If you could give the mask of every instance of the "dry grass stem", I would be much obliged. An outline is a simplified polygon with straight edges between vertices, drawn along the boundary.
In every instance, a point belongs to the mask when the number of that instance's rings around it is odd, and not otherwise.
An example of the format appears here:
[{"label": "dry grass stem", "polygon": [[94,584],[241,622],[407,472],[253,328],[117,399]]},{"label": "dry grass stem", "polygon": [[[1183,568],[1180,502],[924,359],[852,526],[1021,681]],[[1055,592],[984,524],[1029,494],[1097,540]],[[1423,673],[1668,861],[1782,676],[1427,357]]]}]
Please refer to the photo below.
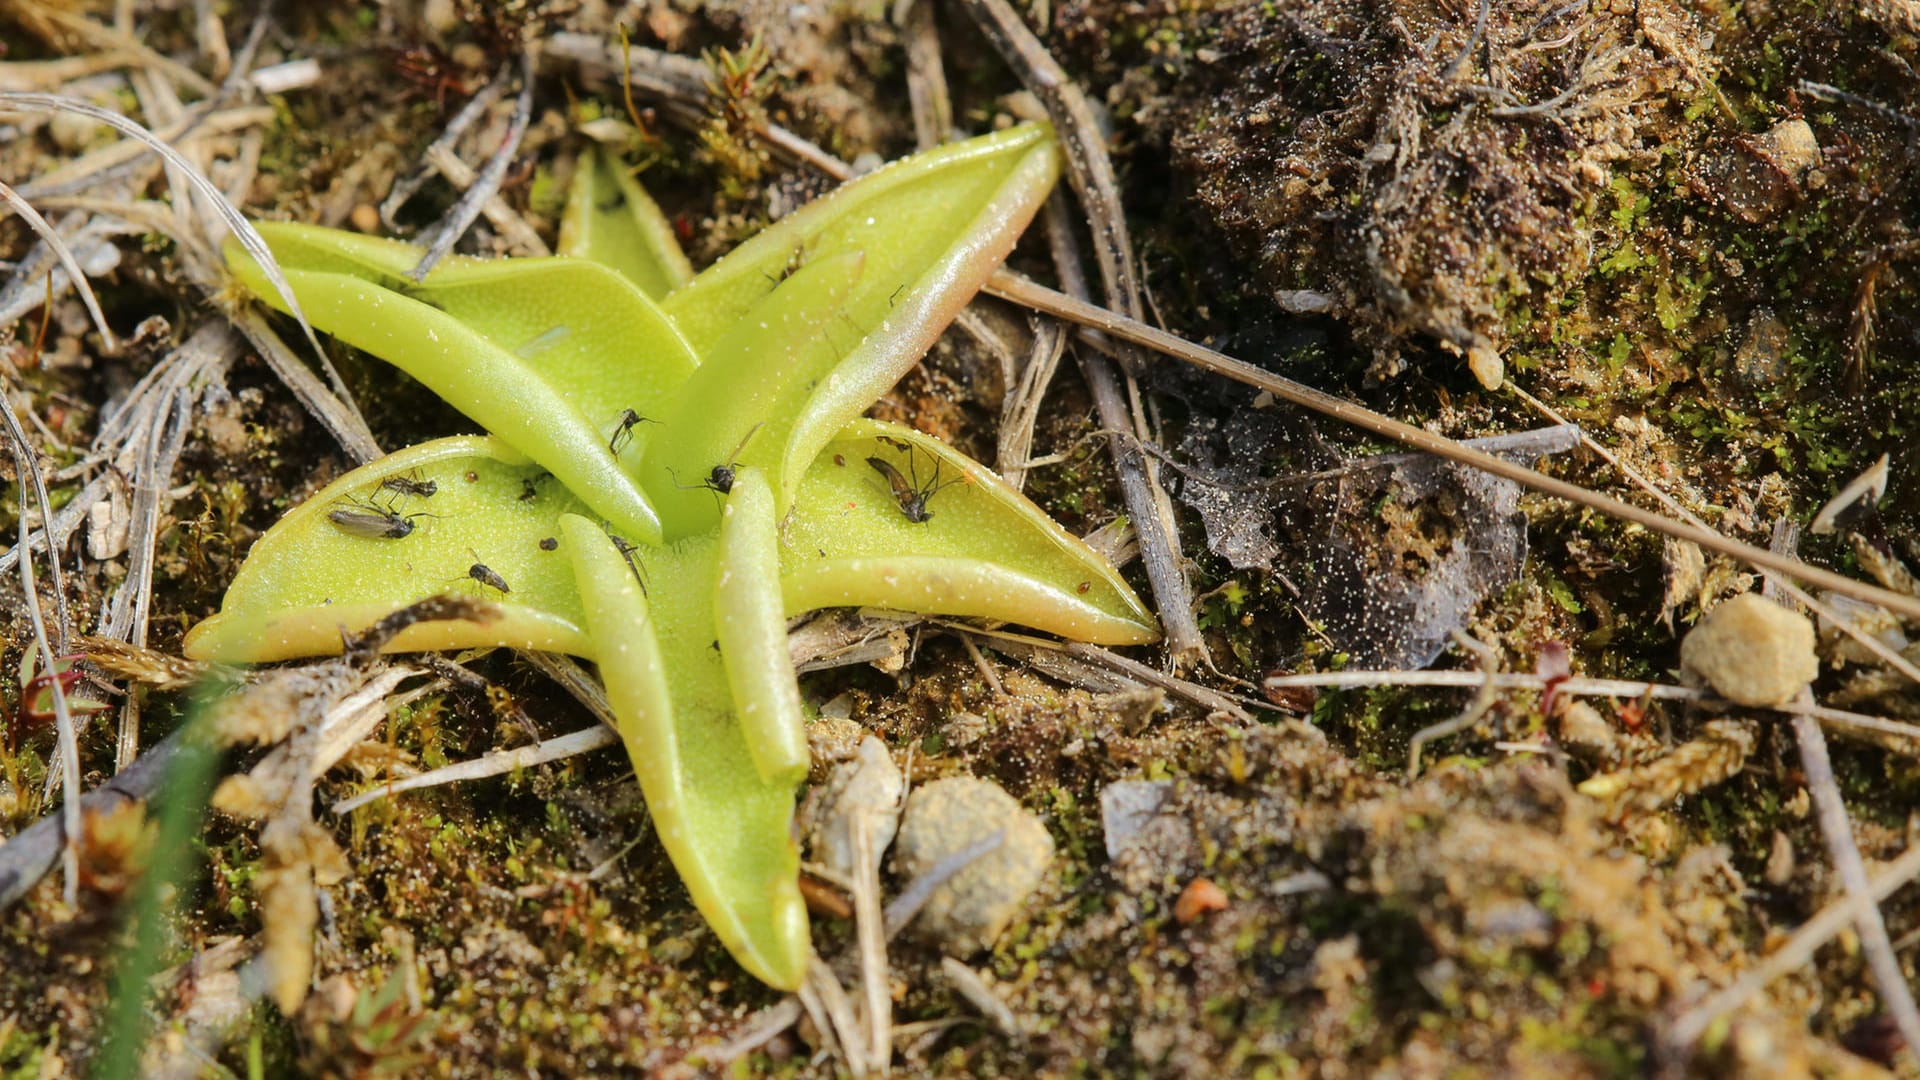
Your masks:
[{"label": "dry grass stem", "polygon": [[[531,53],[524,53],[520,63],[521,86],[507,131],[500,145],[448,213],[423,239],[426,250],[407,276],[422,282],[435,264],[446,255],[490,204],[498,203],[496,195],[533,118],[534,61]],[[523,246],[530,237],[533,249],[542,254],[548,253],[544,244],[522,220],[519,230]],[[501,203],[496,213],[516,217]],[[447,159],[452,159],[451,151],[442,151]]]},{"label": "dry grass stem", "polygon": [[[971,16],[1026,88],[1042,102],[1065,152],[1069,179],[1087,215],[1108,306],[1138,320],[1143,313],[1132,248],[1105,139],[1085,97],[1005,0],[964,0]],[[1195,617],[1193,599],[1170,503],[1149,460],[1117,443],[1112,448],[1126,506],[1140,534],[1142,558],[1159,611],[1169,657],[1175,669],[1208,657]],[[1082,356],[1079,360],[1104,427],[1130,428],[1138,439],[1149,442],[1150,430],[1132,368],[1138,358],[1126,353],[1118,376],[1098,357]],[[1078,269],[1079,255],[1069,230],[1049,228],[1057,272],[1066,291],[1084,300],[1091,295]]]},{"label": "dry grass stem", "polygon": [[873,840],[873,809],[862,807],[853,810],[849,826],[854,857],[852,892],[862,992],[862,1015],[866,1031],[868,1060],[883,1071],[892,1058],[892,1023],[890,973],[887,955],[886,922],[882,908],[878,856]]},{"label": "dry grass stem", "polygon": [[946,857],[914,879],[887,904],[885,910],[885,937],[890,941],[906,928],[930,899],[937,889],[980,859],[998,850],[1004,841],[1005,833],[1002,829]]},{"label": "dry grass stem", "polygon": [[[467,100],[423,153],[423,164],[407,175],[396,179],[379,208],[380,221],[391,231],[402,231],[395,215],[436,173],[446,177],[447,170],[434,164],[439,154],[445,154],[453,161],[460,161],[452,152],[460,137],[491,108],[504,93],[509,83],[509,68],[503,66],[498,73]],[[459,167],[467,172],[465,183],[448,177],[449,181],[464,189],[472,185],[473,175],[462,160]]]},{"label": "dry grass stem", "polygon": [[[1849,893],[1828,903],[1797,929],[1789,939],[1730,984],[1700,1000],[1675,1019],[1666,1032],[1664,1041],[1677,1052],[1689,1053],[1713,1024],[1745,1003],[1773,981],[1806,965],[1819,948],[1834,938],[1857,917],[1858,900]],[[1920,845],[1908,848],[1869,881],[1868,895],[1874,903],[1882,902],[1920,875]]]},{"label": "dry grass stem", "polygon": [[949,956],[941,959],[941,971],[952,988],[981,1014],[998,1033],[1009,1039],[1020,1039],[1025,1035],[1015,1014],[976,971],[962,961]]},{"label": "dry grass stem", "polygon": [[50,223],[30,204],[11,187],[0,181],[0,200],[22,218],[50,249],[66,273],[73,286],[80,294],[88,312],[102,338],[104,348],[109,352],[118,351],[119,345],[108,324],[94,292],[68,246]]},{"label": "dry grass stem", "polygon": [[[70,908],[77,902],[79,870],[78,843],[81,832],[81,804],[79,754],[73,716],[60,680],[52,677],[48,684],[54,704],[61,769],[48,771],[48,795],[56,789],[56,778],[66,787],[62,800],[64,901]],[[18,478],[23,479],[19,521],[19,550],[28,552],[31,516],[24,493],[30,486],[40,504],[43,526],[52,519],[52,506],[34,452],[10,405],[10,384],[0,377],[0,401]],[[25,604],[33,629],[33,647],[38,651],[40,671],[51,676],[58,672],[56,650],[50,645],[38,591],[36,571],[30,554],[20,560],[19,569]],[[70,631],[57,547],[49,543],[49,576],[56,598],[60,653],[65,654]]]},{"label": "dry grass stem", "polygon": [[[1838,629],[1889,666],[1919,684],[1920,668],[1814,596],[1777,571],[1759,568],[1767,582]],[[1524,402],[1543,415],[1578,432],[1581,443],[1641,490],[1652,496],[1674,516],[1703,530],[1711,530],[1709,526],[1634,468],[1621,460],[1578,425],[1572,423],[1560,413],[1510,380],[1505,384]],[[1812,530],[1820,532],[1820,518],[1817,514]],[[1887,455],[1882,455],[1880,467],[1883,471]],[[1881,485],[1884,491],[1884,474],[1882,470]]]},{"label": "dry grass stem", "polygon": [[933,0],[905,0],[895,6],[892,19],[905,36],[908,90],[917,146],[922,149],[934,147],[950,138],[953,127],[952,107],[943,63]]},{"label": "dry grass stem", "polygon": [[[331,368],[278,263],[257,232],[242,213],[228,202],[218,187],[170,144],[142,125],[112,111],[81,100],[56,95],[24,93],[0,93],[0,109],[44,113],[65,112],[90,118],[106,124],[155,152],[210,203],[222,223],[235,234],[249,255],[261,264],[265,275],[300,323],[316,355]],[[343,385],[334,388],[345,397]]]},{"label": "dry grass stem", "polygon": [[444,766],[418,775],[387,781],[359,795],[335,802],[330,809],[335,815],[344,815],[373,802],[406,791],[417,790],[493,776],[565,759],[618,743],[618,733],[602,724],[528,746],[491,753],[477,758]]},{"label": "dry grass stem", "polygon": [[1920,599],[1902,595],[1655,513],[1472,448],[1258,368],[1140,322],[1094,306],[1003,269],[990,278],[988,289],[999,296],[1135,343],[1265,391],[1280,398],[1407,445],[1516,482],[1546,495],[1568,500],[1631,523],[1693,543],[1730,557],[1920,619]]},{"label": "dry grass stem", "polygon": [[1825,740],[1818,723],[1807,715],[1795,715],[1792,724],[1808,788],[1812,796],[1820,830],[1828,846],[1830,858],[1843,883],[1869,969],[1878,988],[1881,1004],[1896,1024],[1907,1047],[1920,1053],[1920,1013],[1892,943],[1852,832],[1852,824],[1832,768]]}]

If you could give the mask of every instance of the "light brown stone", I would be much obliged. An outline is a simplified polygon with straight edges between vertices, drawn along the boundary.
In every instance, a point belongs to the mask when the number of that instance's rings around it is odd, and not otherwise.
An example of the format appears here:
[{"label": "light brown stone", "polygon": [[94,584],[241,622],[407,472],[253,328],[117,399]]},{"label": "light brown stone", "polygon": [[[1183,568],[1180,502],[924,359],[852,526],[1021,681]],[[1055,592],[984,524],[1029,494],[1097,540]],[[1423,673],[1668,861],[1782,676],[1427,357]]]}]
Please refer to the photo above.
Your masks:
[{"label": "light brown stone", "polygon": [[1721,697],[1748,706],[1768,706],[1786,703],[1818,675],[1814,626],[1805,616],[1751,593],[1734,597],[1713,608],[1681,643],[1682,668],[1704,679]]}]

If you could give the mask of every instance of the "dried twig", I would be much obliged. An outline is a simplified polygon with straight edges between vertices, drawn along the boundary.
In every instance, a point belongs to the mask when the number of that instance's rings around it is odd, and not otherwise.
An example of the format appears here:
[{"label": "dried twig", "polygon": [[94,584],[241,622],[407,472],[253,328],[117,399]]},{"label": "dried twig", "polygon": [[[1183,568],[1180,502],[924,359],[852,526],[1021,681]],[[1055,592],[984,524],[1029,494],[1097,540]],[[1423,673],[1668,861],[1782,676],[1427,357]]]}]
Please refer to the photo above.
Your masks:
[{"label": "dried twig", "polygon": [[912,881],[886,905],[885,916],[886,938],[890,941],[907,926],[931,898],[936,890],[980,859],[998,850],[1005,840],[1005,830],[1000,830],[944,858]]},{"label": "dried twig", "polygon": [[[1856,626],[1853,621],[1837,612],[1776,571],[1760,568],[1763,577],[1797,603],[1813,611],[1892,668],[1920,684],[1920,668],[1874,636]],[[1595,439],[1582,428],[1508,379],[1505,385],[1528,405],[1545,416],[1576,431],[1581,443],[1635,485],[1652,496],[1674,516],[1704,530],[1710,530],[1710,526]],[[1813,532],[1821,532],[1818,515],[1813,526]],[[1882,492],[1885,484],[1883,471],[1880,481]],[[1887,455],[1882,455],[1881,468],[1885,465]]]},{"label": "dried twig", "polygon": [[118,113],[79,99],[47,94],[0,92],[0,108],[39,113],[69,112],[103,122],[154,151],[212,205],[218,217],[233,232],[247,253],[259,263],[265,276],[303,328],[309,343],[335,383],[335,390],[344,398],[348,396],[321,347],[291,288],[268,246],[240,211],[230,204],[216,185],[167,142],[142,125]]},{"label": "dried twig", "polygon": [[351,399],[338,397],[299,360],[274,330],[263,313],[254,307],[246,307],[232,316],[233,323],[259,351],[261,357],[300,403],[325,427],[356,464],[366,464],[384,454],[358,410],[352,406]]},{"label": "dried twig", "polygon": [[118,343],[109,326],[95,294],[69,248],[59,234],[35,208],[4,182],[0,182],[0,200],[21,217],[49,248],[58,260],[81,297],[108,351],[117,351]]},{"label": "dried twig", "polygon": [[[58,677],[56,651],[50,646],[37,588],[36,574],[30,554],[20,560],[21,583],[43,674],[47,674],[55,711],[62,769],[56,774],[49,770],[49,788],[53,788],[53,777],[58,774],[66,788],[62,801],[62,820],[65,834],[63,899],[70,907],[76,902],[78,886],[78,843],[81,821],[81,799],[77,735],[63,687]],[[30,485],[41,507],[43,527],[51,518],[52,505],[30,444],[11,407],[8,382],[0,375],[0,403],[23,492],[19,513],[20,551],[29,550],[30,517],[24,493]],[[57,550],[49,541],[50,579],[56,595],[60,652],[65,653],[70,632]]]},{"label": "dried twig", "polygon": [[[67,815],[49,815],[33,823],[0,845],[0,912],[22,899],[49,870],[69,838],[78,835],[75,827],[68,824]],[[188,747],[187,727],[183,725],[139,757],[134,763],[76,801],[76,811],[100,812],[119,802],[144,800],[168,774],[172,762]]]},{"label": "dried twig", "polygon": [[1017,1039],[1024,1035],[1018,1020],[1012,1011],[998,996],[979,974],[966,964],[952,957],[942,957],[941,969],[948,982],[959,995],[981,1013],[1001,1035],[1009,1039]]},{"label": "dried twig", "polygon": [[[1105,140],[1084,96],[1005,0],[963,0],[976,23],[1026,87],[1043,103],[1066,153],[1069,180],[1086,211],[1109,307],[1137,320],[1143,315],[1132,249]],[[1127,508],[1139,533],[1142,558],[1157,603],[1169,654],[1176,668],[1207,657],[1204,640],[1199,631],[1170,505],[1150,463],[1123,445],[1115,444],[1113,454]],[[1130,369],[1116,376],[1100,358],[1083,355],[1079,359],[1104,427],[1129,428],[1144,442],[1149,435],[1139,391]],[[1078,257],[1062,230],[1048,230],[1065,291],[1085,299],[1088,293],[1077,272]],[[1124,406],[1120,394],[1123,375],[1126,393]],[[1136,359],[1129,350],[1122,360]]]},{"label": "dried twig", "polygon": [[873,841],[873,808],[860,807],[853,810],[849,824],[854,858],[852,890],[861,976],[863,1014],[866,1028],[868,1060],[883,1069],[892,1057],[892,1021],[889,966],[886,952],[887,924],[881,906],[878,856]]},{"label": "dried twig", "polygon": [[62,6],[49,3],[32,3],[33,14],[58,25],[95,48],[130,57],[140,69],[160,72],[187,89],[204,96],[213,94],[215,87],[211,82],[184,64],[156,51],[128,32],[104,26],[75,11],[65,10]]},{"label": "dried twig", "polygon": [[379,208],[380,220],[389,229],[397,232],[400,228],[395,215],[436,172],[432,163],[437,152],[450,152],[460,136],[482,116],[506,90],[509,70],[504,64],[496,77],[481,87],[448,122],[442,133],[431,142],[422,155],[426,163],[407,176],[395,181]]},{"label": "dried twig", "polygon": [[486,204],[497,192],[531,122],[535,71],[533,53],[527,51],[521,55],[520,69],[522,85],[508,129],[500,145],[468,189],[440,224],[436,226],[420,260],[407,275],[416,282],[423,281],[434,265],[447,254],[482,212]]},{"label": "dried twig", "polygon": [[388,781],[359,795],[335,802],[330,809],[335,815],[344,815],[377,800],[403,792],[493,776],[568,758],[619,742],[618,733],[602,724],[527,746],[487,754],[477,758],[452,764],[414,776]]},{"label": "dried twig", "polygon": [[[1731,984],[1703,998],[1676,1019],[1666,1031],[1664,1042],[1682,1053],[1691,1049],[1715,1022],[1743,1004],[1776,979],[1805,965],[1820,947],[1838,935],[1855,918],[1858,906],[1855,895],[1849,894],[1827,904],[1794,932],[1787,942],[1772,951]],[[1882,902],[1920,874],[1920,844],[1909,848],[1870,881],[1868,892],[1873,902]]]},{"label": "dried twig", "polygon": [[1265,391],[1274,396],[1413,447],[1516,482],[1544,494],[1572,501],[1600,512],[1782,574],[1920,619],[1920,598],[1905,596],[1664,516],[1475,449],[1245,363],[1156,328],[1048,288],[1003,268],[988,279],[989,292],[1135,343]]},{"label": "dried twig", "polygon": [[733,1034],[724,1040],[697,1046],[687,1053],[683,1061],[663,1068],[655,1074],[663,1080],[689,1080],[693,1077],[725,1072],[729,1065],[765,1045],[797,1023],[803,1012],[800,1000],[796,996],[790,995],[756,1013]]},{"label": "dried twig", "polygon": [[905,0],[896,6],[892,19],[905,36],[908,88],[917,144],[920,149],[928,149],[947,141],[953,129],[952,107],[942,60],[933,0]]},{"label": "dried twig", "polygon": [[1816,808],[1816,819],[1829,850],[1829,854],[1845,888],[1859,937],[1883,1007],[1895,1022],[1907,1046],[1920,1052],[1920,1013],[1893,947],[1852,833],[1852,824],[1833,772],[1822,730],[1811,717],[1797,714],[1792,722],[1807,786]]},{"label": "dried twig", "polygon": [[[1547,690],[1549,678],[1535,673],[1507,672],[1494,675],[1490,680],[1482,673],[1462,671],[1342,671],[1268,677],[1263,684],[1271,690],[1298,688],[1348,689],[1379,686],[1477,688],[1490,681],[1498,689]],[[1887,740],[1898,740],[1920,752],[1920,726],[1801,701],[1794,701],[1768,708],[1777,713],[1812,717],[1834,734],[1885,747]],[[1553,683],[1553,692],[1557,695],[1688,701],[1709,705],[1721,703],[1709,690],[1677,685],[1626,680],[1573,677]]]},{"label": "dried twig", "polygon": [[[152,567],[157,546],[162,507],[192,419],[193,385],[217,376],[240,355],[240,337],[224,323],[208,323],[155,368],[168,374],[139,399],[153,404],[143,408],[137,422],[142,430],[127,440],[127,449],[115,457],[117,470],[131,481],[132,491],[127,574],[109,603],[99,634],[140,647],[146,646],[152,591]],[[128,767],[137,755],[141,697],[131,693],[122,709],[115,757],[116,771]]]},{"label": "dried twig", "polygon": [[837,1051],[853,1078],[862,1078],[873,1068],[886,1066],[886,1062],[870,1063],[866,1052],[867,1048],[861,1037],[860,1024],[852,1003],[830,966],[816,955],[810,965],[805,982],[798,993],[801,1002],[813,1016],[816,1027],[826,1038],[829,1052]]}]

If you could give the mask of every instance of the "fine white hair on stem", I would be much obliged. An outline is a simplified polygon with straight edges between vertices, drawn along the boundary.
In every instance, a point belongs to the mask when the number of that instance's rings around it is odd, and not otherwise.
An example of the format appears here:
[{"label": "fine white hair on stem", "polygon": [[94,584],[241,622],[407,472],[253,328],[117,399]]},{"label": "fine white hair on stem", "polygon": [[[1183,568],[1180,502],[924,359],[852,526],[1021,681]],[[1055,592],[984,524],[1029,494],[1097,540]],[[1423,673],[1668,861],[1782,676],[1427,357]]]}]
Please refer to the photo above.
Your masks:
[{"label": "fine white hair on stem", "polygon": [[108,351],[117,351],[118,345],[90,284],[67,245],[50,223],[24,198],[5,182],[0,182],[0,200],[20,216],[47,245],[73,282],[99,332]]},{"label": "fine white hair on stem", "polygon": [[[34,633],[34,646],[39,653],[41,672],[48,677],[56,718],[62,778],[66,789],[61,802],[65,837],[63,857],[63,899],[70,908],[76,903],[78,884],[78,845],[81,828],[80,782],[77,740],[71,712],[59,679],[56,655],[49,641],[39,598],[29,542],[31,531],[25,493],[30,485],[41,505],[43,528],[50,530],[52,511],[45,484],[25,434],[10,405],[1,409],[22,488],[19,522],[20,574],[25,604]],[[67,632],[63,582],[59,567],[57,550],[49,530],[48,541],[51,580],[59,607],[61,648],[66,648]],[[0,379],[0,402],[6,402],[6,383]],[[23,698],[29,689],[22,687]]]},{"label": "fine white hair on stem", "polygon": [[149,147],[206,198],[222,222],[233,232],[246,252],[261,266],[265,276],[288,306],[342,399],[351,397],[329,361],[288,282],[267,244],[238,209],[227,200],[223,191],[174,148],[140,123],[123,115],[82,100],[54,94],[0,91],[0,109],[40,113],[67,112],[96,120]]}]

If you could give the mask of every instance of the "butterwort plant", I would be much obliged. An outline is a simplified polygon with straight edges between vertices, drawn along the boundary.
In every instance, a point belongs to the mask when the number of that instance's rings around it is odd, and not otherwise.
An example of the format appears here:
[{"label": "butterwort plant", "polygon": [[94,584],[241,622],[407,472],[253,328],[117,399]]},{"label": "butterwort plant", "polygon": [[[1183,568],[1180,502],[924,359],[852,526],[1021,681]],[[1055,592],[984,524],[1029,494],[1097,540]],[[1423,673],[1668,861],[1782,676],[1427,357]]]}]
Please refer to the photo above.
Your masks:
[{"label": "butterwort plant", "polygon": [[[394,651],[504,646],[569,653],[596,663],[658,834],[702,915],[745,969],[776,988],[796,989],[812,956],[790,818],[809,763],[802,699],[787,647],[788,620],[821,607],[858,606],[1009,622],[1084,641],[1129,645],[1157,639],[1157,623],[1111,565],[983,466],[928,435],[861,415],[917,360],[1006,255],[1056,181],[1060,159],[1049,128],[1031,124],[919,154],[860,178],[797,210],[695,276],[651,201],[625,174],[597,156],[577,168],[557,258],[447,260],[418,283],[408,276],[420,252],[402,243],[288,223],[259,225],[303,310],[318,328],[401,367],[491,433],[418,443],[346,474],[289,513],[254,544],[216,615],[191,630],[185,648],[195,658],[257,663],[338,652],[344,638],[427,596],[452,592],[488,600],[491,619],[416,623],[391,642]],[[233,246],[227,259],[238,280],[268,303],[282,304],[257,263]]]}]

